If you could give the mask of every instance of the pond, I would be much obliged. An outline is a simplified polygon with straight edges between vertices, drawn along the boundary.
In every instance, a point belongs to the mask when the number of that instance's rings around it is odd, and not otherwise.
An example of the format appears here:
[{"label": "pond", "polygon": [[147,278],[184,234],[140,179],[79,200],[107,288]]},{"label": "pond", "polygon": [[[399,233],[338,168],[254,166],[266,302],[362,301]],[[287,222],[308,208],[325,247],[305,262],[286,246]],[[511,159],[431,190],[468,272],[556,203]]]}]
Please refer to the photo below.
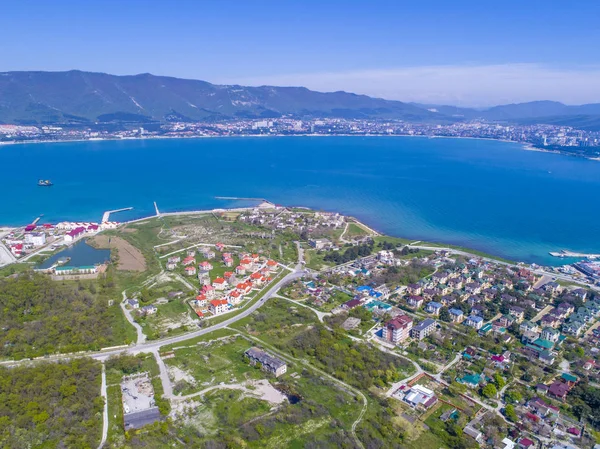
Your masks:
[{"label": "pond", "polygon": [[62,266],[72,267],[91,266],[104,263],[110,260],[110,249],[96,249],[89,245],[83,239],[80,242],[53,255],[36,268],[41,269],[47,269],[51,267],[61,259],[67,258],[70,260]]}]

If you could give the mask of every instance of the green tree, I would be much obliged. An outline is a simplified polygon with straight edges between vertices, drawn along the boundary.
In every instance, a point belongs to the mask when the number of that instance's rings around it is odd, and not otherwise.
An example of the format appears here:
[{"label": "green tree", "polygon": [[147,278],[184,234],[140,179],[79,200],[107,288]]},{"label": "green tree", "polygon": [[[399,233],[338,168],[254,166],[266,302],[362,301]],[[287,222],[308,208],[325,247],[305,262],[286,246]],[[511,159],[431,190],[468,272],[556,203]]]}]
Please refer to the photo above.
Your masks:
[{"label": "green tree", "polygon": [[496,386],[499,390],[503,388],[506,384],[506,382],[504,378],[499,374],[501,373],[496,372],[494,375],[494,382]]},{"label": "green tree", "polygon": [[495,385],[491,383],[489,383],[483,387],[482,392],[483,395],[488,398],[495,398],[497,395],[497,390]]},{"label": "green tree", "polygon": [[450,316],[448,307],[443,307],[440,309],[439,316],[440,320],[446,322],[450,322],[451,320],[451,316]]},{"label": "green tree", "polygon": [[518,417],[512,404],[508,404],[505,408],[505,412],[504,413],[507,418],[508,419],[513,422],[517,422],[518,421]]}]

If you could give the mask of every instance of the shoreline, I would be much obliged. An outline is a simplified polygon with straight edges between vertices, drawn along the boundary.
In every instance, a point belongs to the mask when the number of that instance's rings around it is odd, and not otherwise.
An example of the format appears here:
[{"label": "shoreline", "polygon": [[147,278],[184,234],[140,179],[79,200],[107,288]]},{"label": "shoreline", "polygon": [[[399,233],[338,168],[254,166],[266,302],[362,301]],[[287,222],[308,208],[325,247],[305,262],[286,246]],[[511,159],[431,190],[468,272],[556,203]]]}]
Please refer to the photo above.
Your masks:
[{"label": "shoreline", "polygon": [[[548,150],[537,147],[530,143],[503,139],[499,139],[487,137],[457,136],[448,136],[397,134],[321,134],[307,133],[305,134],[259,134],[219,135],[171,136],[159,136],[116,138],[69,139],[49,140],[38,140],[11,142],[0,142],[0,148],[15,145],[66,143],[99,142],[140,141],[147,140],[192,139],[217,138],[252,138],[295,137],[388,137],[436,139],[461,139],[491,141],[516,144],[521,146],[523,150],[574,157],[576,156],[559,150]],[[577,156],[589,160],[600,161],[600,157]]]}]

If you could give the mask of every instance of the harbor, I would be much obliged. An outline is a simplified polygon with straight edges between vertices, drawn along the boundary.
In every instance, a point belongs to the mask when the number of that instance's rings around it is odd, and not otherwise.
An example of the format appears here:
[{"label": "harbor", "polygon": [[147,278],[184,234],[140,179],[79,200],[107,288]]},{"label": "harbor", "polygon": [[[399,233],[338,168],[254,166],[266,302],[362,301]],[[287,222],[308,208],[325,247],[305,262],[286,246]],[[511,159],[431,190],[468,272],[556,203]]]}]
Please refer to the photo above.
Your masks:
[{"label": "harbor", "polygon": [[600,258],[600,254],[590,254],[584,253],[574,252],[567,250],[562,250],[558,252],[549,252],[550,255],[554,257],[565,258],[579,258],[596,259]]}]

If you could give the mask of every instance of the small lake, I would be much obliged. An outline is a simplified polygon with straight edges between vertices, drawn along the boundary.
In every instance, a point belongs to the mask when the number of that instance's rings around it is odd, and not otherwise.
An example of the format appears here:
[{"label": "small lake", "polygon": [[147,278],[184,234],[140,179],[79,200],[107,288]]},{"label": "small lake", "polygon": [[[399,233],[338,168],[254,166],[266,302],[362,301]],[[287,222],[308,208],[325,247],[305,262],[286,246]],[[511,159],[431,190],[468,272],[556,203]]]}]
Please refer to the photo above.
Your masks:
[{"label": "small lake", "polygon": [[101,264],[110,260],[110,249],[97,249],[89,245],[83,240],[74,245],[59,252],[43,262],[38,268],[41,269],[45,269],[49,268],[62,258],[70,258],[69,262],[63,265],[71,267],[92,266],[92,265]]}]

